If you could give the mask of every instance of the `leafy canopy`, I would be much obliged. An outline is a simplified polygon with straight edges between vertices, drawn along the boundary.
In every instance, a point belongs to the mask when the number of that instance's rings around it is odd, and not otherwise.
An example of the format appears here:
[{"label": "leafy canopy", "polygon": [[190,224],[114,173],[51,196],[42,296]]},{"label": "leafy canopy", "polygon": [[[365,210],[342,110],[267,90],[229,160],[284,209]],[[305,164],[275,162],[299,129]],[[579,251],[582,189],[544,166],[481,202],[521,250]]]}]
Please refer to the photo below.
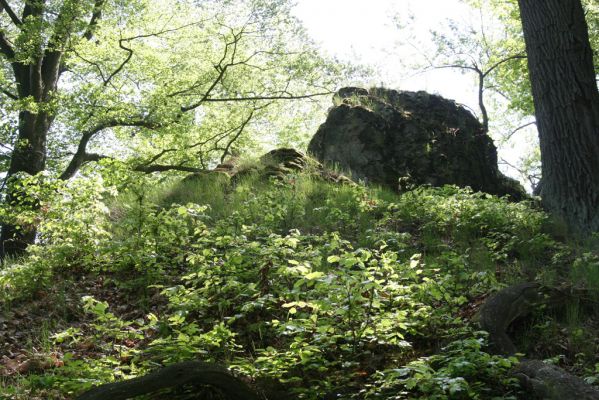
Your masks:
[{"label": "leafy canopy", "polygon": [[[6,94],[1,96],[3,119],[7,123],[0,132],[5,166],[12,147],[17,146],[15,133],[18,111],[49,108],[55,118],[48,136],[50,169],[61,172],[71,163],[63,177],[72,176],[80,165],[109,156],[129,160],[132,165],[140,169],[161,165],[202,168],[237,150],[257,148],[265,138],[280,135],[282,143],[303,141],[301,128],[289,129],[291,121],[320,105],[316,95],[330,93],[340,69],[320,56],[298,22],[290,13],[291,2],[254,0],[216,1],[169,0],[163,1],[136,0],[76,1],[46,1],[43,14],[27,16],[17,27],[5,11],[0,17],[3,33],[14,49],[14,60],[3,59],[0,86]],[[12,62],[33,63],[39,51],[63,50],[63,70],[57,89],[49,102],[42,103],[18,98]],[[12,10],[20,10],[25,6],[22,2],[12,2]],[[302,102],[288,102],[290,98],[307,99]],[[303,127],[312,127],[309,117]]]}]

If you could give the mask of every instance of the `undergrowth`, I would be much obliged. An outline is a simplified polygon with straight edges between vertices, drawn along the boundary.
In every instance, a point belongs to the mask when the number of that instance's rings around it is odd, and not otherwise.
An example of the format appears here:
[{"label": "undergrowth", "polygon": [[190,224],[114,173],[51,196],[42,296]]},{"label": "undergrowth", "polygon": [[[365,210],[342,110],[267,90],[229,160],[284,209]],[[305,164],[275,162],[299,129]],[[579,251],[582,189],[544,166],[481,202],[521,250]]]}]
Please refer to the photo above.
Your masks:
[{"label": "undergrowth", "polygon": [[[567,365],[593,383],[597,379],[596,336],[590,332],[599,285],[599,259],[591,247],[555,240],[550,219],[530,203],[517,203],[455,187],[421,187],[400,196],[381,189],[328,183],[309,174],[290,174],[283,180],[267,180],[251,172],[233,183],[221,175],[197,176],[188,180],[158,183],[142,175],[109,190],[105,181],[87,179],[66,184],[32,182],[32,190],[46,190],[40,209],[32,216],[40,225],[39,243],[31,247],[26,258],[6,262],[0,272],[0,298],[5,329],[0,399],[69,399],[95,385],[138,376],[158,366],[189,359],[217,362],[246,377],[265,394],[284,393],[287,399],[516,399],[521,391],[509,371],[518,359],[490,355],[485,335],[471,319],[487,294],[516,281],[535,280],[553,288],[568,280],[573,299],[562,312],[538,312],[518,339],[524,351]],[[51,323],[30,316],[26,325],[18,323],[20,316],[38,307]],[[28,329],[29,335],[9,336]]]}]

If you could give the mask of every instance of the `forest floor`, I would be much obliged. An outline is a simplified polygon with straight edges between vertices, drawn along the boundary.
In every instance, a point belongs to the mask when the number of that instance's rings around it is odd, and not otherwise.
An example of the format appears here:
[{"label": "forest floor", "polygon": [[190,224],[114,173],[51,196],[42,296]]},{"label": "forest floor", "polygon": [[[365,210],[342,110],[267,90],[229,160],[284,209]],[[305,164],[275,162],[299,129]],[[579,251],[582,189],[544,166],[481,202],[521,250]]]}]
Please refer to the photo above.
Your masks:
[{"label": "forest floor", "polygon": [[[0,273],[0,399],[71,399],[96,385],[140,376],[160,366],[192,359],[222,365],[268,398],[329,399],[515,399],[527,396],[511,372],[520,358],[494,355],[477,322],[477,313],[490,294],[515,283],[530,282],[567,294],[560,305],[545,305],[511,325],[509,333],[521,354],[561,366],[593,384],[599,379],[599,313],[599,255],[592,243],[570,239],[532,202],[517,203],[455,187],[419,188],[401,195],[375,188],[325,182],[308,173],[293,173],[277,181],[250,174],[233,184],[219,177],[158,184],[138,176],[116,195],[111,191],[89,193],[74,185],[44,206],[40,241],[25,258],[6,262]],[[205,388],[192,398],[218,398],[218,393]]]}]

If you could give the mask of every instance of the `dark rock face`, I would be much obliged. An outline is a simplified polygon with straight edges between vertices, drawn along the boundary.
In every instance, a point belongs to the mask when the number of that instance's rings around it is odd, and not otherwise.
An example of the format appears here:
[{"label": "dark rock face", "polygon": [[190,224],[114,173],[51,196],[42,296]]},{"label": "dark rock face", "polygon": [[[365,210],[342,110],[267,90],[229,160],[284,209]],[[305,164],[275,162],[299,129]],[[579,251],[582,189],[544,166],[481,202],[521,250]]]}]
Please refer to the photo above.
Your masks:
[{"label": "dark rock face", "polygon": [[523,188],[516,181],[506,177],[498,171],[496,149],[490,137],[485,134],[479,121],[468,111],[450,100],[423,92],[398,91],[380,88],[368,90],[359,88],[342,88],[335,94],[333,100],[335,105],[329,112],[326,122],[322,124],[310,143],[309,152],[324,164],[334,164],[350,172],[354,178],[400,190],[399,179],[405,184],[412,185],[429,184],[435,186],[452,184],[498,195],[509,195],[517,201],[525,196]]}]

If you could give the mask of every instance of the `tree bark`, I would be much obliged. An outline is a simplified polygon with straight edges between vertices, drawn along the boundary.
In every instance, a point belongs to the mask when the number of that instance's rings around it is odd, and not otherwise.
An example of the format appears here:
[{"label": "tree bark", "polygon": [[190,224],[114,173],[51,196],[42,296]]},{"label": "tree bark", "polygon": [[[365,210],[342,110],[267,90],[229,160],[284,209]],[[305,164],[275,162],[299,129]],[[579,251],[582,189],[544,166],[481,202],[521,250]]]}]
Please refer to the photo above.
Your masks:
[{"label": "tree bark", "polygon": [[[37,207],[18,190],[11,183],[12,178],[19,173],[34,175],[45,170],[47,153],[47,136],[54,119],[53,113],[44,110],[55,92],[59,77],[60,53],[53,51],[44,54],[29,64],[13,63],[13,70],[18,90],[18,99],[32,99],[40,109],[35,111],[24,110],[19,113],[19,121],[17,141],[11,157],[11,161],[7,175],[8,188],[6,196],[6,203],[17,206],[26,206]],[[36,234],[36,226],[17,226],[13,224],[3,224],[0,236],[0,260],[7,256],[17,256],[23,253],[27,246],[34,242]]]},{"label": "tree bark", "polygon": [[540,142],[543,177],[540,192],[545,208],[567,224],[573,233],[588,234],[599,229],[599,97],[593,64],[593,56],[583,9],[580,0],[518,0],[528,56],[528,62]]},{"label": "tree bark", "polygon": [[[5,203],[19,207],[36,208],[38,203],[26,196],[18,186],[13,184],[16,176],[21,173],[36,175],[46,169],[47,147],[47,137],[55,117],[50,103],[55,95],[62,68],[63,55],[77,17],[72,12],[72,2],[64,2],[54,21],[54,29],[47,41],[40,38],[30,38],[39,43],[33,58],[21,62],[17,56],[17,50],[1,29],[0,32],[0,55],[11,64],[17,91],[16,99],[33,104],[34,108],[20,111],[18,119],[18,130],[17,141],[11,156],[10,164],[6,179],[8,183]],[[35,225],[21,226],[5,222],[0,233],[0,261],[7,256],[17,256],[23,253],[29,244],[34,242],[37,231]],[[29,18],[43,19],[47,5],[45,1],[25,2],[20,19],[7,1],[0,0],[0,12],[6,12],[17,28],[21,29],[21,24]],[[105,0],[95,0],[91,19],[83,35],[86,39],[90,39],[101,14]]]},{"label": "tree bark", "polygon": [[[8,186],[6,201],[9,205],[19,206],[38,207],[35,203],[28,201],[21,191],[13,186],[12,178],[19,173],[26,173],[33,176],[46,169],[47,136],[53,117],[47,113],[43,112],[37,114],[24,111],[19,114],[19,129],[17,145],[13,151],[7,177]],[[29,244],[34,242],[36,234],[36,226],[18,226],[14,224],[3,224],[0,236],[0,260],[7,256],[17,256],[23,253]]]}]

